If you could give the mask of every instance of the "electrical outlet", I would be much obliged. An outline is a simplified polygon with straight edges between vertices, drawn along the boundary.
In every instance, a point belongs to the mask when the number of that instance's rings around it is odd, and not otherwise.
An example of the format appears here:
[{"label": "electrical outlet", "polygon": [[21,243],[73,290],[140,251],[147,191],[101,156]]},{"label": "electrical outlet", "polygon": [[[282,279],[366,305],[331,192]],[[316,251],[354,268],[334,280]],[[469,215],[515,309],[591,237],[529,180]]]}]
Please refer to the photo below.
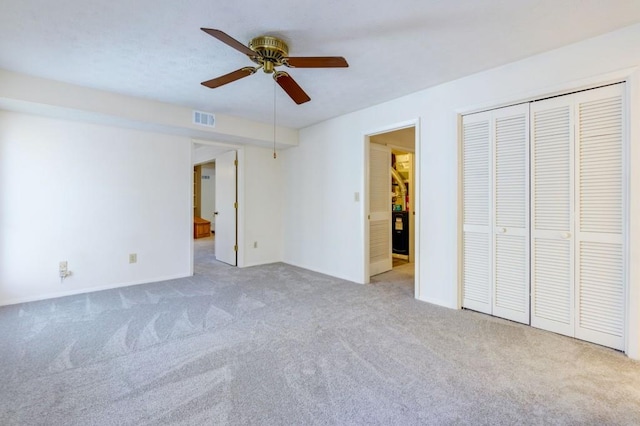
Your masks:
[{"label": "electrical outlet", "polygon": [[257,241],[254,241],[254,248],[257,248],[258,246],[258,245]]},{"label": "electrical outlet", "polygon": [[66,278],[71,275],[71,271],[68,270],[68,262],[66,261],[60,261],[59,264],[59,275],[61,282]]},{"label": "electrical outlet", "polygon": [[136,253],[132,253],[130,254],[129,255],[129,262],[130,264],[137,263],[137,255]]}]

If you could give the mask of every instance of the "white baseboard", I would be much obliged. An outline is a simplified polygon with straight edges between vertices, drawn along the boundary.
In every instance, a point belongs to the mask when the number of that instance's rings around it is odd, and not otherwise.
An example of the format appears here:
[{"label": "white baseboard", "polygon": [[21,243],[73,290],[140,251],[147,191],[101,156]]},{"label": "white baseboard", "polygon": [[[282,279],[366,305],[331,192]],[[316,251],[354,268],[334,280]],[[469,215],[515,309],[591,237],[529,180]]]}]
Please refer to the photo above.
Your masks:
[{"label": "white baseboard", "polygon": [[0,306],[4,306],[17,304],[51,299],[74,295],[119,288],[136,285],[158,282],[182,278],[193,276],[189,274],[181,274],[179,275],[160,277],[154,278],[150,280],[146,280],[134,281],[95,287],[52,293],[30,297],[26,297],[4,300],[0,300]]}]

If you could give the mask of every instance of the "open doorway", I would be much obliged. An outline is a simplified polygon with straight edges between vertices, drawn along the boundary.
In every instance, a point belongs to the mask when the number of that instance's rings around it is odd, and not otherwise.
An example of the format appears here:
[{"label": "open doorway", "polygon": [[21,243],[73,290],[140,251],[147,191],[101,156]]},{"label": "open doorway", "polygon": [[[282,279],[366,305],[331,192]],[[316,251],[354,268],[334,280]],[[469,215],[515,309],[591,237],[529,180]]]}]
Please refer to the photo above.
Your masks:
[{"label": "open doorway", "polygon": [[194,143],[192,159],[194,173],[193,194],[193,233],[194,243],[192,247],[192,253],[193,265],[202,263],[221,262],[233,266],[238,265],[238,219],[237,186],[238,172],[237,150],[232,146],[226,144],[204,143]]},{"label": "open doorway", "polygon": [[216,176],[215,161],[211,161],[195,167],[200,167],[200,191],[198,216],[210,222],[210,232],[215,234],[215,203],[216,193],[215,188]]},{"label": "open doorway", "polygon": [[416,124],[369,135],[366,138],[367,154],[367,211],[368,227],[366,234],[366,246],[369,255],[367,259],[368,263],[367,274],[371,282],[376,282],[375,276],[392,272],[398,272],[411,277],[415,297],[419,296],[416,278],[417,274],[416,211],[417,180],[416,165]]},{"label": "open doorway", "polygon": [[215,251],[215,161],[210,161],[202,164],[194,165],[193,201],[194,217],[194,272],[200,273],[216,264]]},{"label": "open doorway", "polygon": [[198,220],[193,222],[202,225],[194,228],[194,239],[209,237],[209,233],[215,233],[215,161],[211,161],[206,163],[193,166],[193,218]]}]

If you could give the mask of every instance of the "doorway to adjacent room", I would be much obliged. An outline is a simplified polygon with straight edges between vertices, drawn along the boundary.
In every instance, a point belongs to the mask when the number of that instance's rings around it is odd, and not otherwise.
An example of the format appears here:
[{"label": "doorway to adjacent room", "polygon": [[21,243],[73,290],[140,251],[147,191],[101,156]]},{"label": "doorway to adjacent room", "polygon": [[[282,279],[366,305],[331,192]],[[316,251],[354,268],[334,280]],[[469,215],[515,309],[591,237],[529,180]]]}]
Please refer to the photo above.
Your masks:
[{"label": "doorway to adjacent room", "polygon": [[414,295],[418,298],[417,273],[417,250],[416,213],[417,209],[416,136],[416,123],[366,136],[366,204],[365,209],[367,225],[365,235],[366,261],[365,276],[376,282],[374,276],[390,272],[406,274],[414,288]]},{"label": "doorway to adjacent room", "polygon": [[218,261],[233,266],[238,266],[238,189],[237,185],[238,177],[237,148],[224,144],[204,143],[194,143],[193,160],[194,175],[193,194],[193,229],[194,245],[200,246],[205,243],[196,243],[205,238],[212,244],[211,250],[204,250]]}]

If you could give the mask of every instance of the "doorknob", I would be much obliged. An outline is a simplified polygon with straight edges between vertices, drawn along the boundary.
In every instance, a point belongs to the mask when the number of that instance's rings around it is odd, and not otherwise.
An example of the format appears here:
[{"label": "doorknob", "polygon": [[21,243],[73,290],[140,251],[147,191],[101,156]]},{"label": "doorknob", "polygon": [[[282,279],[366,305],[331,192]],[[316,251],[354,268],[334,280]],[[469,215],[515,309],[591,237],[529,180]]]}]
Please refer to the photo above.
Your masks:
[{"label": "doorknob", "polygon": [[562,235],[563,238],[565,239],[569,239],[571,237],[571,233],[569,232],[564,232]]},{"label": "doorknob", "polygon": [[506,233],[507,231],[507,229],[503,227],[504,228],[500,228],[500,233]]},{"label": "doorknob", "polygon": [[215,211],[214,214],[215,215],[217,216],[218,215],[218,211]]}]

